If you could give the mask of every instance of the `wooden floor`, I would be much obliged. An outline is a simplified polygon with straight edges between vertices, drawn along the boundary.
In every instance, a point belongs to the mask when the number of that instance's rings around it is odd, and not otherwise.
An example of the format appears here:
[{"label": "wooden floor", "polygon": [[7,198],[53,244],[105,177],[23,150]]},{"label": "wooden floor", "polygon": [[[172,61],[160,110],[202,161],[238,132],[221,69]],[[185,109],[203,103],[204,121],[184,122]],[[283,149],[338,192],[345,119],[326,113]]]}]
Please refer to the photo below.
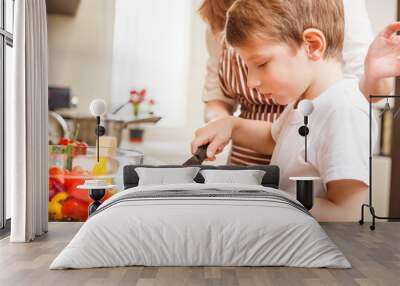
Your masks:
[{"label": "wooden floor", "polygon": [[10,244],[7,238],[0,241],[0,286],[30,285],[72,286],[95,285],[165,285],[169,286],[188,285],[254,285],[258,286],[265,285],[378,285],[386,286],[400,285],[400,223],[388,223],[382,222],[377,225],[375,232],[370,231],[367,225],[361,226],[355,223],[322,224],[324,228],[353,265],[352,269],[346,270],[324,269],[308,269],[277,267],[135,267],[100,269],[51,271],[47,269],[51,262],[77,231],[81,224],[77,223],[50,223],[49,233],[35,242],[27,244]]}]

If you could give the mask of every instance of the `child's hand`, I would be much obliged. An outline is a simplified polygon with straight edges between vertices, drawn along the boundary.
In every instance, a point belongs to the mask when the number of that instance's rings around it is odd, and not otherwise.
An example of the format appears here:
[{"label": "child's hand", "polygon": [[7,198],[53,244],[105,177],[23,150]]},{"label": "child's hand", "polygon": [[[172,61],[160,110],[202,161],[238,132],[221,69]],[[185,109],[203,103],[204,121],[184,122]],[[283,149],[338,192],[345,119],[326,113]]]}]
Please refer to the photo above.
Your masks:
[{"label": "child's hand", "polygon": [[365,77],[370,80],[379,80],[385,78],[399,76],[400,74],[400,37],[396,34],[400,29],[400,22],[394,22],[386,27],[385,30],[378,34],[378,35],[375,39],[370,46],[365,62]]},{"label": "child's hand", "polygon": [[232,137],[232,134],[234,127],[235,118],[232,116],[227,116],[220,119],[211,122],[204,127],[198,129],[195,133],[195,137],[191,144],[191,150],[192,154],[195,154],[199,146],[204,145],[210,143],[207,149],[207,156],[206,160],[210,161],[214,161],[216,159],[215,156],[223,151],[224,147],[229,143]]}]

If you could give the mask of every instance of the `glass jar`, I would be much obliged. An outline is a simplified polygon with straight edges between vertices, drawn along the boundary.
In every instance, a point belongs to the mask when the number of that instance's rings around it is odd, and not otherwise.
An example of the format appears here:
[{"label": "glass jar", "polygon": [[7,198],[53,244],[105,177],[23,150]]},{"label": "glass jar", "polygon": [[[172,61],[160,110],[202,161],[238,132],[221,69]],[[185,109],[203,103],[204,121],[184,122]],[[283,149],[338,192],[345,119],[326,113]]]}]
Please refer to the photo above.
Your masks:
[{"label": "glass jar", "polygon": [[92,202],[87,190],[77,188],[78,185],[84,184],[85,180],[101,179],[106,181],[110,184],[117,185],[116,188],[106,190],[106,194],[102,201],[103,202],[120,190],[123,190],[123,167],[126,165],[139,165],[143,164],[144,155],[140,151],[125,149],[114,149],[101,147],[99,151],[99,162],[97,162],[97,155],[96,148],[92,147],[69,145],[49,145],[49,177],[48,181],[49,199],[49,221],[85,221],[88,216],[88,207]]}]

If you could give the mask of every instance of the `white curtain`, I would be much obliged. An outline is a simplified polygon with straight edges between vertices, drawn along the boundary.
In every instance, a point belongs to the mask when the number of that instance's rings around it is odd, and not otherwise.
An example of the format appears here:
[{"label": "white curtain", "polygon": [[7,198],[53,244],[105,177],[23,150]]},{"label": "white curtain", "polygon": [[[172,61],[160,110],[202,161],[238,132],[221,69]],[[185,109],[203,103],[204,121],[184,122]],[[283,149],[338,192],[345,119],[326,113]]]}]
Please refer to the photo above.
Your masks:
[{"label": "white curtain", "polygon": [[16,0],[15,4],[14,41],[14,55],[13,90],[11,98],[7,98],[8,106],[6,113],[6,131],[7,137],[6,141],[7,183],[6,187],[11,188],[11,231],[10,242],[28,242],[48,231],[48,225],[47,204],[48,200],[47,181],[47,106],[48,102],[47,55],[47,29],[45,0]]}]

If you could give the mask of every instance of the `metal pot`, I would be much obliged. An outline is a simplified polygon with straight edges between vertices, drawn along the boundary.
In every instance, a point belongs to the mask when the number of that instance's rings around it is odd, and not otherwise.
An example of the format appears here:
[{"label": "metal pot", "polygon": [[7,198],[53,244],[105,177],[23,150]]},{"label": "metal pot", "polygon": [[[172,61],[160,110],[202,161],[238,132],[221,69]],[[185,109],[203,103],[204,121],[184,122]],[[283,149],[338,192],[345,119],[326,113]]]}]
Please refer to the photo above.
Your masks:
[{"label": "metal pot", "polygon": [[67,137],[67,139],[70,135],[70,134],[67,122],[66,122],[62,116],[55,112],[51,111],[49,111],[48,126],[49,127],[48,134],[48,139],[50,144],[57,144],[60,138],[63,137]]},{"label": "metal pot", "polygon": [[[117,138],[117,142],[118,146],[120,145],[122,136],[122,132],[129,124],[150,123],[155,123],[159,121],[162,117],[149,117],[149,118],[126,121],[109,119],[105,118],[102,123],[106,129],[106,136],[114,136]],[[93,117],[80,117],[78,118],[72,118],[74,126],[77,126],[78,123],[81,128],[77,139],[85,142],[89,145],[96,145],[96,136],[95,132],[96,124],[96,119]]]}]

